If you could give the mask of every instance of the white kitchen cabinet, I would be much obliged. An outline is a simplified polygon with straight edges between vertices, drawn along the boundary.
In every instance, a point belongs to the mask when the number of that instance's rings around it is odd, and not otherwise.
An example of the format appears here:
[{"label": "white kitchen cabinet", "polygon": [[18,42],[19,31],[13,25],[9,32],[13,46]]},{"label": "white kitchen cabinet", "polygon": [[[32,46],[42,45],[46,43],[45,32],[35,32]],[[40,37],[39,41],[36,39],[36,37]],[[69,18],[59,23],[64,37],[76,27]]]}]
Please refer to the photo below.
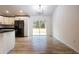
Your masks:
[{"label": "white kitchen cabinet", "polygon": [[14,22],[15,18],[13,17],[4,17],[3,20],[4,20],[4,24],[14,24]]},{"label": "white kitchen cabinet", "polygon": [[3,24],[4,20],[3,21],[3,16],[0,16],[0,24]]}]

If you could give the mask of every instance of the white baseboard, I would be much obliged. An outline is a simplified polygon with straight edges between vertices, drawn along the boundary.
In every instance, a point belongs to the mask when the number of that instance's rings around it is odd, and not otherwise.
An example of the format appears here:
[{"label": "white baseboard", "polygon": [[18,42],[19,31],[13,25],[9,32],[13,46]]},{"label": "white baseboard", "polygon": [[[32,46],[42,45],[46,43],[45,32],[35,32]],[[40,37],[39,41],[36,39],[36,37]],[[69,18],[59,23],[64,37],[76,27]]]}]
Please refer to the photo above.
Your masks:
[{"label": "white baseboard", "polygon": [[78,53],[79,53],[79,51],[76,49],[75,49],[67,43],[63,41],[64,40],[57,35],[55,34],[54,33],[53,38],[54,38],[58,40],[64,44],[72,49]]}]

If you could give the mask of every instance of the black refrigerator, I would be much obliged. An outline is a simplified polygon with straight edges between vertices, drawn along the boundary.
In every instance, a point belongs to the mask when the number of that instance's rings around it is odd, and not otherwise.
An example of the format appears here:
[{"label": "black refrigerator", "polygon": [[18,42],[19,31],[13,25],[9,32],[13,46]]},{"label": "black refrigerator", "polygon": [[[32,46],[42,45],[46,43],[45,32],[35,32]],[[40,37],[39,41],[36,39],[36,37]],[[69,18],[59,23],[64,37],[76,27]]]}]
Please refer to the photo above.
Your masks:
[{"label": "black refrigerator", "polygon": [[24,20],[15,20],[15,33],[16,37],[24,37]]}]

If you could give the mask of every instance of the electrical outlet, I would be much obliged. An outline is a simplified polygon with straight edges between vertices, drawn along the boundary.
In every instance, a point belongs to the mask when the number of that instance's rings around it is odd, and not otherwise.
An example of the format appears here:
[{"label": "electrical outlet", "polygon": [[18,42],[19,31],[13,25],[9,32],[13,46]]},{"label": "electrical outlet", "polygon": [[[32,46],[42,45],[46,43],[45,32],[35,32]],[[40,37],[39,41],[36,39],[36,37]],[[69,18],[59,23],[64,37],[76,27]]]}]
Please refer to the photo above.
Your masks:
[{"label": "electrical outlet", "polygon": [[75,41],[77,40],[73,40],[73,43],[77,42]]}]

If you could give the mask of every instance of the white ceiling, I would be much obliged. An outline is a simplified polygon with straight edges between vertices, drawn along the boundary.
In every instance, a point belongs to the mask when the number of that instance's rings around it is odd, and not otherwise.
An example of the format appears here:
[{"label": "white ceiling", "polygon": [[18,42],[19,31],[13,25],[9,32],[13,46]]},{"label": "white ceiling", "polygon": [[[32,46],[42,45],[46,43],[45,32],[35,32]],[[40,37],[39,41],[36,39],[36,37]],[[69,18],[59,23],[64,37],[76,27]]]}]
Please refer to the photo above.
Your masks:
[{"label": "white ceiling", "polygon": [[[33,7],[33,5],[0,5],[0,15],[9,16],[22,15],[31,15],[29,16],[34,15],[39,15],[39,14]],[[56,9],[56,5],[46,5],[46,9],[43,11],[43,15],[52,15],[52,12],[53,14],[55,7]],[[21,10],[24,12],[22,13],[18,12]],[[6,13],[6,10],[10,12],[8,13]]]}]

